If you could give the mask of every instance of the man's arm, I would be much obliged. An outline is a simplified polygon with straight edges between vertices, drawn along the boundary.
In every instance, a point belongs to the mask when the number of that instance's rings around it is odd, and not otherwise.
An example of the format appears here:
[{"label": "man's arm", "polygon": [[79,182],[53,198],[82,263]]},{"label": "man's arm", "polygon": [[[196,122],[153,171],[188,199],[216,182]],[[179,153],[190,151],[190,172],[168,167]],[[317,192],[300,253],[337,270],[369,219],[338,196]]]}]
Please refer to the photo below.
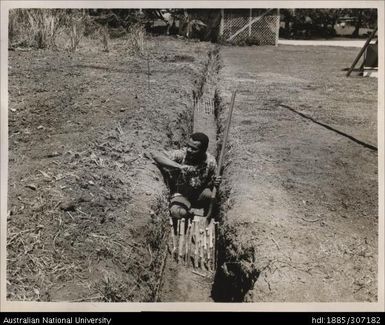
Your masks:
[{"label": "man's arm", "polygon": [[216,176],[218,167],[216,161],[212,161],[209,172],[209,177],[210,181],[209,182],[211,188],[213,184],[215,187],[219,187],[220,184],[222,180],[222,178],[220,175]]},{"label": "man's arm", "polygon": [[182,165],[177,162],[172,160],[168,158],[163,154],[162,154],[159,152],[152,152],[152,156],[155,162],[161,166],[164,167],[171,168],[182,169]]}]

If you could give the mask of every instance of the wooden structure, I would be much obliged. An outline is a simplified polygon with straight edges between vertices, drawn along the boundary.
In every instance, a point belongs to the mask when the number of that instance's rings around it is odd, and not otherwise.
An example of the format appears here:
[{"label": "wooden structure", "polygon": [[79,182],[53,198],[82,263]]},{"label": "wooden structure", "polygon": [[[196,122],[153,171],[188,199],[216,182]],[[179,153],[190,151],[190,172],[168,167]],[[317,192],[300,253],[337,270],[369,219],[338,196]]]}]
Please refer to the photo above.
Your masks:
[{"label": "wooden structure", "polygon": [[373,31],[369,37],[366,41],[364,45],[360,50],[358,54],[353,62],[346,75],[348,78],[354,69],[356,65],[362,56],[365,54],[365,57],[363,62],[359,70],[363,70],[364,68],[367,55],[366,56],[367,50],[370,45],[371,40],[375,37],[376,33],[377,33],[378,27],[376,27]]}]

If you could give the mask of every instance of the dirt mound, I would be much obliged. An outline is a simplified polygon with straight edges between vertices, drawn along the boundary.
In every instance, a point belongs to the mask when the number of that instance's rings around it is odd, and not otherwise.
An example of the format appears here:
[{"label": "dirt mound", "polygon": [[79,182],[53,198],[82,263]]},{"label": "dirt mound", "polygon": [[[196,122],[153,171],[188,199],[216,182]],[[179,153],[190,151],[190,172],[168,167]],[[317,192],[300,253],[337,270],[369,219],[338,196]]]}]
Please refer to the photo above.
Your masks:
[{"label": "dirt mound", "polygon": [[[209,44],[174,40],[167,38],[147,39],[150,59],[131,56],[122,39],[113,40],[109,53],[82,50],[74,54],[46,51],[11,51],[9,59],[9,205],[8,228],[7,296],[8,300],[71,301],[152,301],[158,288],[159,272],[164,254],[164,228],[167,221],[167,191],[160,173],[147,154],[152,150],[180,146],[190,130],[186,120],[191,120],[192,96],[210,48]],[[173,56],[176,60],[164,61],[164,55]]]}]

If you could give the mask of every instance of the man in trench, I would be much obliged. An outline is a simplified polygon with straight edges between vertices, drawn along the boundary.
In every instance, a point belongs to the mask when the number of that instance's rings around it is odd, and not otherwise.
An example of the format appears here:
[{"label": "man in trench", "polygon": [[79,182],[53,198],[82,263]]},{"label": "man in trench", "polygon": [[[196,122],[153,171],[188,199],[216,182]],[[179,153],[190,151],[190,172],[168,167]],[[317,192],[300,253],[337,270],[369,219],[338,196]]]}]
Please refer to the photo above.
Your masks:
[{"label": "man in trench", "polygon": [[203,209],[206,216],[212,197],[212,191],[214,186],[218,187],[221,181],[221,176],[216,176],[217,166],[216,159],[207,150],[209,142],[209,138],[203,133],[193,133],[190,137],[188,143],[184,148],[177,150],[172,150],[161,153],[153,153],[153,158],[160,168],[169,172],[174,183],[171,188],[170,213],[171,217],[175,219],[186,218],[191,217],[191,208]]}]

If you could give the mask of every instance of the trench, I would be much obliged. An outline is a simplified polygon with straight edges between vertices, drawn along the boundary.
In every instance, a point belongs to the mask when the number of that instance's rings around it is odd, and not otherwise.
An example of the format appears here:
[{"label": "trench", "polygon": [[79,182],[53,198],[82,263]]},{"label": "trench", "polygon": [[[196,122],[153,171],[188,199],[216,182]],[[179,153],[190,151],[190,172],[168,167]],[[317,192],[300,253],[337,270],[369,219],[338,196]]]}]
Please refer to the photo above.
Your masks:
[{"label": "trench", "polygon": [[[211,297],[211,291],[214,274],[203,277],[192,269],[176,262],[170,254],[167,248],[167,244],[170,238],[170,232],[168,228],[165,234],[164,239],[166,248],[165,250],[159,277],[159,284],[157,287],[157,291],[154,296],[154,301],[161,302],[185,301],[208,302],[213,301]],[[215,97],[218,73],[220,66],[219,54],[218,47],[208,53],[208,57],[200,78],[197,80],[195,89],[192,92],[191,115],[189,119],[185,119],[182,123],[188,124],[188,128],[193,132],[205,132],[210,139],[208,151],[216,157],[217,148],[216,144],[217,136],[217,128],[215,112]]]},{"label": "trench", "polygon": [[[163,239],[163,251],[158,283],[154,293],[154,302],[173,302],[177,301],[194,302],[243,302],[248,291],[252,289],[259,273],[254,266],[255,256],[253,249],[239,246],[236,239],[231,235],[235,232],[226,222],[227,201],[230,187],[226,182],[219,189],[216,204],[213,213],[214,219],[220,222],[217,231],[217,267],[214,272],[204,277],[193,269],[177,263],[170,255],[167,248],[167,242],[170,236],[170,232],[166,230]],[[222,143],[222,135],[228,111],[219,88],[219,74],[221,67],[221,60],[218,46],[208,53],[208,59],[196,88],[193,92],[192,118],[184,121],[193,132],[205,132],[210,139],[208,151],[218,159]],[[230,164],[230,160],[225,158],[224,169]]]},{"label": "trench", "polygon": [[[231,164],[231,160],[229,152],[234,145],[231,140],[231,135],[228,140],[224,161],[224,165],[222,168],[223,180],[219,190],[218,201],[217,220],[219,224],[217,238],[217,267],[213,282],[211,293],[212,299],[216,302],[242,302],[246,300],[246,296],[253,288],[259,276],[261,271],[257,265],[257,253],[255,248],[251,243],[239,242],[238,237],[240,231],[234,223],[228,221],[228,212],[232,207],[229,199],[232,185],[226,178],[226,170]],[[221,141],[225,126],[226,121],[228,114],[229,104],[226,100],[219,87],[215,94],[217,125],[217,135],[218,141],[217,155],[218,157],[221,149]]]}]

